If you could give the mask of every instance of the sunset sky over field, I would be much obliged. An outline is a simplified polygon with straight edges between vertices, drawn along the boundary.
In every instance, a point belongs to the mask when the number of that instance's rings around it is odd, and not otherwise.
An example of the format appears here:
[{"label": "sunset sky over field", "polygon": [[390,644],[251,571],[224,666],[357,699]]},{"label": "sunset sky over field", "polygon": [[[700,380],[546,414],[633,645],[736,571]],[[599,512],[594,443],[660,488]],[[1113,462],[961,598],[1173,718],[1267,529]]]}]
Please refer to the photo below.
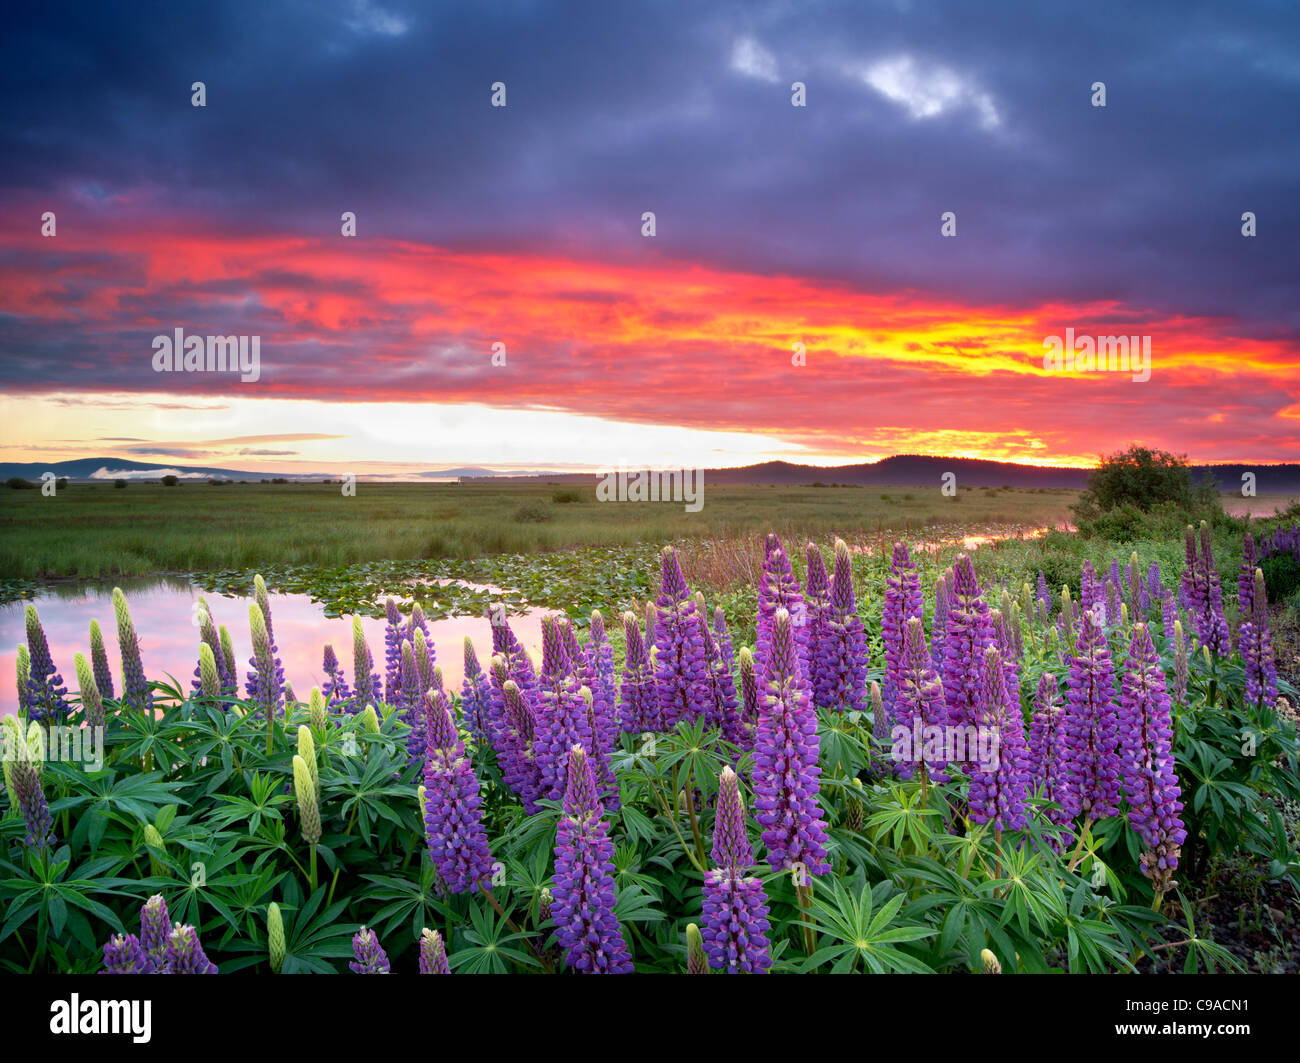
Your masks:
[{"label": "sunset sky over field", "polygon": [[[1300,461],[1300,16],[1271,5],[1091,4],[1066,17],[1047,5],[757,4],[701,13],[694,5],[345,3],[315,5],[134,5],[67,16],[50,6],[14,11],[0,46],[0,154],[0,461],[55,461],[94,456],[265,471],[408,475],[466,464],[512,469],[597,468],[618,464],[739,465],[775,458],[830,465],[914,452],[1077,466],[1138,439],[1207,462]],[[153,371],[153,337],[185,334],[260,336],[261,376]],[[1151,337],[1151,376],[1044,371],[1044,337],[1078,333]],[[1090,105],[1092,82],[1107,83],[1107,107]],[[357,237],[340,235],[342,212],[357,213]],[[956,212],[957,236],[940,236],[942,212]],[[807,107],[791,107],[792,82],[806,83]],[[191,107],[192,82],[206,83],[206,108]],[[1244,211],[1257,215],[1258,236],[1241,236]],[[507,107],[489,105],[496,81],[507,85]],[[41,236],[43,212],[56,213],[57,235]],[[642,212],[656,213],[656,236],[642,236]]]}]

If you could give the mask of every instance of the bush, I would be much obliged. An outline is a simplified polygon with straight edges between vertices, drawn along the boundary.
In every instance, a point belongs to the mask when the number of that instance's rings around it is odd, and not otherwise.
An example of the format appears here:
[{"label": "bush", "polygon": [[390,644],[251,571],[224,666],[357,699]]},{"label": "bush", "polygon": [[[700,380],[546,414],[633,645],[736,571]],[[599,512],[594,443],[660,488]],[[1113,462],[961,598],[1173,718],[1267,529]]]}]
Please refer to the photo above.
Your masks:
[{"label": "bush", "polygon": [[12,489],[32,489],[35,485],[20,477],[11,477],[6,482],[8,487]]},{"label": "bush", "polygon": [[179,478],[175,475],[164,475],[161,480],[162,485],[166,487],[176,487],[179,483]]},{"label": "bush", "polygon": [[578,491],[570,490],[561,490],[553,493],[552,497],[552,501],[557,504],[568,504],[579,503],[583,501],[583,497]]},{"label": "bush", "polygon": [[1300,590],[1300,561],[1287,554],[1263,559],[1258,566],[1263,573],[1269,602],[1274,603],[1290,601]]},{"label": "bush", "polygon": [[525,504],[517,508],[513,514],[513,520],[519,523],[540,523],[552,520],[552,513],[542,507],[535,504]]},{"label": "bush", "polygon": [[114,480],[114,488],[119,489],[125,489],[127,486],[127,480],[118,478]]}]

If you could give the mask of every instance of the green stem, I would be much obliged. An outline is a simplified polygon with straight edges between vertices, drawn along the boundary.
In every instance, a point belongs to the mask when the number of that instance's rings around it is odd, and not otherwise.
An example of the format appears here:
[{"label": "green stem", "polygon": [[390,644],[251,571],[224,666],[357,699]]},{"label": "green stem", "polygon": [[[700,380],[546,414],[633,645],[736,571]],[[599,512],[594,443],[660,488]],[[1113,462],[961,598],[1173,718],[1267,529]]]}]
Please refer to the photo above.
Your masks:
[{"label": "green stem", "polygon": [[310,882],[311,892],[314,893],[317,887],[317,848],[315,844],[310,845]]}]

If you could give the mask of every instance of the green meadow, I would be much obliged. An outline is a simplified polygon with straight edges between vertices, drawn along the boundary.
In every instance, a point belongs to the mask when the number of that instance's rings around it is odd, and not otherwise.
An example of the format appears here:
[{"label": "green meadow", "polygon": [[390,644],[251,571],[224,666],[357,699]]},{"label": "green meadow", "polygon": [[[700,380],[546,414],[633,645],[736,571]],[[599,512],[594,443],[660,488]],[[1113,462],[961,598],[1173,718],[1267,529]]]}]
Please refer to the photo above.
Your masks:
[{"label": "green meadow", "polygon": [[334,566],[385,560],[470,559],[499,554],[533,554],[591,547],[692,540],[747,540],[773,530],[792,541],[838,535],[850,541],[925,531],[927,538],[1010,533],[1064,524],[1078,493],[1070,490],[965,488],[946,498],[937,487],[705,486],[703,510],[688,514],[681,503],[598,502],[590,484],[357,484],[355,496],[344,496],[339,484],[132,484],[116,490],[111,483],[68,485],[49,498],[35,490],[0,489],[0,578],[25,580],[109,577],[297,565]]}]

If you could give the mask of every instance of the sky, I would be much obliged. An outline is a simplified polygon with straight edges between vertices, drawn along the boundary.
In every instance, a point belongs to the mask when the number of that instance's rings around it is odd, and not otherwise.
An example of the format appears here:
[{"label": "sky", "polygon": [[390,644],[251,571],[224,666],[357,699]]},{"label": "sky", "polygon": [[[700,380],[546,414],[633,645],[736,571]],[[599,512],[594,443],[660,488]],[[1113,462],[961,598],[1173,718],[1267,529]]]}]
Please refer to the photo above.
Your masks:
[{"label": "sky", "polygon": [[[1078,466],[1139,440],[1205,462],[1300,461],[1300,8],[1286,2],[1023,4],[870,2],[445,2],[8,4],[0,64],[0,462],[101,457],[262,471],[411,475],[451,467],[598,469],[619,465],[732,466],[778,458],[828,466],[911,452]],[[155,339],[181,335],[258,337],[258,379],[224,371],[157,371]],[[1076,337],[1131,336],[1150,347],[1149,373],[1044,366],[1045,343],[1071,329]]]}]

